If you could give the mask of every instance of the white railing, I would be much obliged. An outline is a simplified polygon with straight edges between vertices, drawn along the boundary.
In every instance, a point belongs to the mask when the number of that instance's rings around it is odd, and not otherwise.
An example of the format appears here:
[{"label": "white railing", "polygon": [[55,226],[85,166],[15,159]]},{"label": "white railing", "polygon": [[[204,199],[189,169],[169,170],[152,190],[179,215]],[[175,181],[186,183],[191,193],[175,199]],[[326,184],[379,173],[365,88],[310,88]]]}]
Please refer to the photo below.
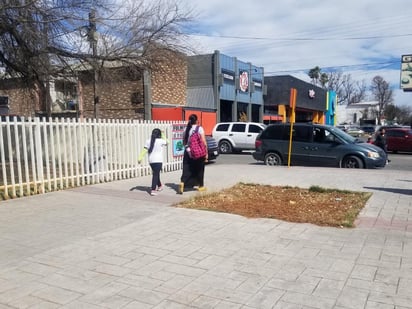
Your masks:
[{"label": "white railing", "polygon": [[0,179],[0,194],[6,199],[48,192],[73,187],[137,177],[151,174],[151,170],[146,157],[142,164],[138,164],[138,155],[154,128],[159,128],[165,132],[167,137],[170,142],[165,155],[163,167],[164,172],[181,169],[182,163],[182,157],[173,155],[172,137],[176,135],[173,131],[173,122],[118,120],[95,120],[90,119],[80,122],[74,119],[56,119],[48,120],[36,118],[18,119],[6,117],[5,121],[0,120]]}]

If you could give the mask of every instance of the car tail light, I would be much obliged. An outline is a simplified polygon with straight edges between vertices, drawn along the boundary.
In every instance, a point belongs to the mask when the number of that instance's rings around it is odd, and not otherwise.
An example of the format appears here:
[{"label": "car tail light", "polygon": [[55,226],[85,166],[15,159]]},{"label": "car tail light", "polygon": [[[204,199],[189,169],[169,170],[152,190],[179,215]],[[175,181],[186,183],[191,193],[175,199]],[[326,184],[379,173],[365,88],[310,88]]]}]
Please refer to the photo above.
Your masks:
[{"label": "car tail light", "polygon": [[256,139],[255,142],[255,147],[256,149],[260,147],[262,144],[262,140],[260,140]]}]

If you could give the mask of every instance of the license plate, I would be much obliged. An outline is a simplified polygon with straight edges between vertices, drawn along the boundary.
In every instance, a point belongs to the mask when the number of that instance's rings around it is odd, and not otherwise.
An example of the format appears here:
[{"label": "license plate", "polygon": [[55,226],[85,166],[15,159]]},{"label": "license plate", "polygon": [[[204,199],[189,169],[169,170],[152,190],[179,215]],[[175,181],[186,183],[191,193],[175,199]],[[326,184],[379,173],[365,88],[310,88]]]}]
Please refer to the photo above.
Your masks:
[{"label": "license plate", "polygon": [[214,151],[213,153],[214,155],[218,155],[218,151]]}]

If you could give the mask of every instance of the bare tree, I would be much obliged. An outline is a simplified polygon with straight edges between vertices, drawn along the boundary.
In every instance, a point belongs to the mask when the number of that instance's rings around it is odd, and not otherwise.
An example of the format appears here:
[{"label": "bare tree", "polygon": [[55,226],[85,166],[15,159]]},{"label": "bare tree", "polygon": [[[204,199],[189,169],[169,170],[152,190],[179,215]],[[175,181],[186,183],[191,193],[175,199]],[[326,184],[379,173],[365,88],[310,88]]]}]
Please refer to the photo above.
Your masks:
[{"label": "bare tree", "polygon": [[0,67],[4,68],[6,75],[23,79],[29,85],[38,89],[43,110],[49,110],[47,99],[47,82],[51,76],[64,75],[79,68],[92,69],[100,78],[105,75],[105,67],[124,66],[137,71],[149,70],[167,60],[168,54],[163,51],[187,52],[188,48],[184,44],[182,26],[191,20],[190,12],[182,12],[174,0],[155,0],[151,1],[137,0],[15,0],[0,0]]},{"label": "bare tree", "polygon": [[391,88],[389,83],[382,78],[384,77],[379,76],[375,76],[372,80],[372,81],[370,89],[372,93],[372,95],[378,102],[378,120],[379,124],[381,124],[381,120],[383,114],[384,116],[385,109],[388,105],[389,104],[393,102],[393,92]]},{"label": "bare tree", "polygon": [[319,85],[325,89],[335,91],[338,99],[337,103],[346,105],[359,102],[365,99],[367,87],[364,81],[354,81],[350,74],[343,74],[342,72],[338,72],[322,73],[320,68],[317,66],[310,70],[308,74],[311,79],[313,84]]},{"label": "bare tree", "polygon": [[385,109],[384,114],[386,120],[390,123],[395,123],[403,125],[408,125],[408,126],[412,125],[412,107],[408,106],[397,106],[393,104],[388,104]]}]

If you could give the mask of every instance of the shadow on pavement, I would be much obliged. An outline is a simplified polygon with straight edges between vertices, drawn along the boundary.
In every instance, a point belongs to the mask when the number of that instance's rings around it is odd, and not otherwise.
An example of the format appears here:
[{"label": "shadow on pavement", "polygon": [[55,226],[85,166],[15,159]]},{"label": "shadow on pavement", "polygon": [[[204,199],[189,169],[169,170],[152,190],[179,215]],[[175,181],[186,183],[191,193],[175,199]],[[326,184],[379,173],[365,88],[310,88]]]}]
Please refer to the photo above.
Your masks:
[{"label": "shadow on pavement", "polygon": [[148,192],[149,194],[150,190],[150,186],[137,186],[130,188],[129,191],[134,191],[136,190],[146,192]]},{"label": "shadow on pavement", "polygon": [[379,191],[383,191],[400,194],[408,195],[412,195],[412,190],[410,189],[405,189],[391,188],[373,187],[363,187],[366,189],[376,190]]}]

